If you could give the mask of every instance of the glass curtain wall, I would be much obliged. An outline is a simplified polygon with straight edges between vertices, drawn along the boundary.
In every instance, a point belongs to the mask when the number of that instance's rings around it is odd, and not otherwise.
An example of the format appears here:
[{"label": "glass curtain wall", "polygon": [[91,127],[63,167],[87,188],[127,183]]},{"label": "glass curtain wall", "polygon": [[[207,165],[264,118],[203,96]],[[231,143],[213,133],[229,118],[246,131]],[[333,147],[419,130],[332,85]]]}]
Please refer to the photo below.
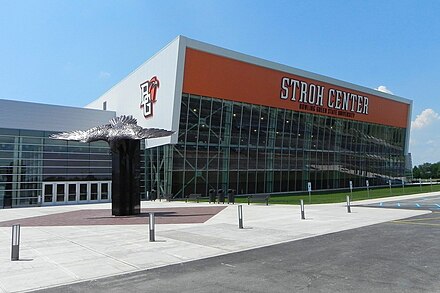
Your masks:
[{"label": "glass curtain wall", "polygon": [[286,110],[187,94],[183,94],[182,99],[178,143],[145,150],[146,191],[154,189],[162,193],[172,193],[176,198],[195,193],[206,195],[210,189],[235,189],[237,194],[270,193],[307,190],[307,182],[312,182],[313,190],[326,189],[347,188],[352,180],[354,186],[365,186],[365,179],[369,180],[370,185],[379,185],[386,184],[388,180],[400,180],[404,174],[405,163],[404,150],[406,129],[360,122]]},{"label": "glass curtain wall", "polygon": [[111,181],[111,156],[106,142],[96,142],[88,144],[76,142],[56,140],[49,139],[48,136],[54,132],[36,131],[0,128],[0,208],[7,207],[34,205],[38,204],[38,199],[42,194],[42,182],[63,181]]}]

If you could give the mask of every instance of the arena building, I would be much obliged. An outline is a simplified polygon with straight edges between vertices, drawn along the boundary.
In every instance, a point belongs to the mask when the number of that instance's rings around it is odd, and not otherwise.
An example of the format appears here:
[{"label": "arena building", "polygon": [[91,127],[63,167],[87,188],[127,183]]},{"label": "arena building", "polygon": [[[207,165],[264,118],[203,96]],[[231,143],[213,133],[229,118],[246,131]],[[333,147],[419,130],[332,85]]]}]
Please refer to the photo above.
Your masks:
[{"label": "arena building", "polygon": [[412,101],[382,92],[250,56],[179,36],[159,52],[103,95],[83,108],[78,108],[0,100],[0,207],[110,201],[111,195],[111,158],[108,146],[103,142],[86,144],[48,139],[50,133],[79,129],[85,129],[106,123],[113,117],[121,115],[133,115],[141,127],[155,127],[176,131],[172,136],[148,140],[143,143],[141,179],[142,198],[147,198],[151,191],[181,197],[194,193],[206,196],[211,189],[235,190],[237,194],[303,192],[311,181],[313,190],[347,188],[351,180],[354,187],[380,185],[405,179],[405,159],[408,149]]}]

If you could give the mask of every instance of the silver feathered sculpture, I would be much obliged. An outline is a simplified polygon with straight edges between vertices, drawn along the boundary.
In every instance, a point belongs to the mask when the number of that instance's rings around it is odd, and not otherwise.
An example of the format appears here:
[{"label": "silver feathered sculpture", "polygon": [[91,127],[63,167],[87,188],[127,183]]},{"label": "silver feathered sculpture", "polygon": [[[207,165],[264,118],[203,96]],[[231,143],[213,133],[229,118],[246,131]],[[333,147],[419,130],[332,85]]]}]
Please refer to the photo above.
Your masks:
[{"label": "silver feathered sculpture", "polygon": [[137,125],[137,120],[130,116],[119,116],[110,120],[109,124],[96,127],[83,131],[79,130],[54,134],[49,137],[53,139],[78,141],[86,143],[102,140],[109,143],[112,155],[112,215],[119,216],[135,215],[140,213],[140,144],[138,140],[152,138],[164,137],[171,135],[173,131],[151,128],[143,128]]},{"label": "silver feathered sculpture", "polygon": [[78,141],[86,143],[102,140],[108,142],[112,150],[116,141],[126,139],[139,140],[143,139],[163,137],[168,136],[175,132],[162,129],[152,128],[143,128],[137,125],[137,120],[131,116],[122,115],[111,119],[108,124],[91,128],[87,130],[78,130],[54,134],[49,137],[52,139],[67,140]]}]

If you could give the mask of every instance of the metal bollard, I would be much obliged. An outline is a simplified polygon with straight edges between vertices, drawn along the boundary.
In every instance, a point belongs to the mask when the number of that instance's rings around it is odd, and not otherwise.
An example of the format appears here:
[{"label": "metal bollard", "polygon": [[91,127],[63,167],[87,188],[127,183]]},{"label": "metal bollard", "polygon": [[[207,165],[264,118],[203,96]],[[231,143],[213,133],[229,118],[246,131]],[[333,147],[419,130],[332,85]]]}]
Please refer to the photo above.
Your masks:
[{"label": "metal bollard", "polygon": [[367,190],[368,198],[370,198],[369,183],[368,179],[367,181],[366,179],[366,186]]},{"label": "metal bollard", "polygon": [[243,229],[243,216],[242,205],[238,205],[238,211],[239,225],[239,229]]},{"label": "metal bollard", "polygon": [[12,242],[11,257],[11,261],[15,261],[19,260],[19,253],[20,235],[20,224],[17,224],[12,226]]},{"label": "metal bollard", "polygon": [[150,242],[154,242],[155,240],[155,217],[154,213],[149,213],[149,240]]},{"label": "metal bollard", "polygon": [[305,214],[304,203],[303,199],[300,200],[301,214],[301,219],[305,220],[303,219],[305,219]]},{"label": "metal bollard", "polygon": [[347,205],[347,212],[350,213],[351,213],[351,208],[350,204],[351,206],[350,200],[350,196],[347,195],[346,197]]}]

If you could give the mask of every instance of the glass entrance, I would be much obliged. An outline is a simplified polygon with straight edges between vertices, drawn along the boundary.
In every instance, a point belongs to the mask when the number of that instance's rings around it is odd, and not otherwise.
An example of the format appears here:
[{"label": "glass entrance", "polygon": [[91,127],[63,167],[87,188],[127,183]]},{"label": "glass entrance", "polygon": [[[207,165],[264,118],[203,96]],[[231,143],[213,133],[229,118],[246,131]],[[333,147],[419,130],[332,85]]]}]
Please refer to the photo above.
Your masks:
[{"label": "glass entrance", "polygon": [[53,187],[53,183],[48,183],[50,184],[43,184],[43,204],[46,203],[52,203],[54,198],[53,191],[54,191]]},{"label": "glass entrance", "polygon": [[78,200],[77,193],[77,184],[75,183],[69,183],[68,186],[68,201],[71,202],[76,202]]},{"label": "glass entrance", "polygon": [[65,184],[63,183],[55,183],[56,187],[56,201],[57,203],[61,203],[67,201],[66,198],[65,188]]},{"label": "glass entrance", "polygon": [[97,202],[109,202],[111,199],[111,181],[95,181],[91,182],[43,182],[43,205],[66,204]]},{"label": "glass entrance", "polygon": [[90,200],[93,201],[97,201],[98,199],[98,183],[91,183],[90,186],[91,191],[90,194]]},{"label": "glass entrance", "polygon": [[88,188],[87,183],[80,183],[79,186],[80,186],[80,190],[79,201],[82,202],[87,201],[88,199]]},{"label": "glass entrance", "polygon": [[101,183],[101,200],[105,201],[108,200],[109,200],[109,183],[107,182],[103,183]]}]

